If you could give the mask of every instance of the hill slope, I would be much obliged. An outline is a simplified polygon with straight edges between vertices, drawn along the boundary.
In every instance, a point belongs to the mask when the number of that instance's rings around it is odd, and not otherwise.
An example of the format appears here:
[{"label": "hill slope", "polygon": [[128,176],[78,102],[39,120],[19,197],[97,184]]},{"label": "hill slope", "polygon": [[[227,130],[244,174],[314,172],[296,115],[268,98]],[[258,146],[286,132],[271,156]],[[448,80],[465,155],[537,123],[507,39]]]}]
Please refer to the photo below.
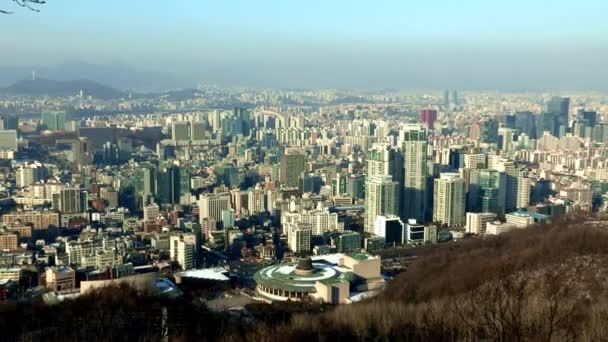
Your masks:
[{"label": "hill slope", "polygon": [[406,271],[393,280],[381,295],[360,303],[332,308],[304,303],[254,304],[247,307],[252,316],[246,319],[209,312],[196,296],[173,300],[148,296],[126,288],[110,288],[53,306],[29,302],[0,306],[0,326],[5,340],[40,340],[75,341],[84,339],[105,340],[125,339],[160,340],[163,333],[171,340],[278,341],[347,341],[356,340],[395,341],[408,340],[413,341],[484,340],[520,341],[605,340],[608,331],[608,222],[582,223],[588,218],[572,216],[553,223],[520,230],[485,239],[471,239],[420,249],[417,258]]},{"label": "hill slope", "polygon": [[347,306],[341,306],[326,314],[296,316],[288,323],[277,327],[270,324],[260,327],[248,336],[248,340],[269,341],[275,336],[283,336],[287,340],[452,340],[546,340],[601,340],[608,335],[608,326],[605,321],[608,314],[608,223],[580,225],[584,218],[571,218],[550,225],[534,227],[491,238],[466,240],[424,250],[410,268],[392,281],[382,295],[364,302]]}]

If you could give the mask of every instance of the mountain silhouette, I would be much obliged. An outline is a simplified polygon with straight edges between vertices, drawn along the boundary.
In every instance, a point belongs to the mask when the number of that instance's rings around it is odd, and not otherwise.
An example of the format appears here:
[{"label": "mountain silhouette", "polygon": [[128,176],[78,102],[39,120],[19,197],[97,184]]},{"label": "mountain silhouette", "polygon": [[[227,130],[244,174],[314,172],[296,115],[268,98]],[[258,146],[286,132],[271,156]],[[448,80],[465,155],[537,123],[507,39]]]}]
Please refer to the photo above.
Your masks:
[{"label": "mountain silhouette", "polygon": [[34,80],[21,80],[5,88],[0,90],[0,92],[11,95],[34,96],[77,96],[82,92],[84,96],[91,96],[95,98],[107,100],[125,97],[125,93],[121,91],[94,81],[86,80],[81,80],[61,81],[45,79],[36,79]]}]

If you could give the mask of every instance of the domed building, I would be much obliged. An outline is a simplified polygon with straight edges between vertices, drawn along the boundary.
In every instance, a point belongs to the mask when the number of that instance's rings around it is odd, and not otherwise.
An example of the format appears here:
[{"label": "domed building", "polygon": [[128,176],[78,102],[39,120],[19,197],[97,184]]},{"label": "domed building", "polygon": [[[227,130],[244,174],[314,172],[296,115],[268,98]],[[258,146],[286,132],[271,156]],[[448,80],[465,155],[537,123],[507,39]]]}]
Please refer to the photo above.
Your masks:
[{"label": "domed building", "polygon": [[307,299],[336,304],[352,302],[351,293],[359,294],[363,292],[376,291],[384,285],[384,281],[380,274],[380,258],[361,253],[348,255],[344,254],[335,254],[301,259],[296,263],[285,263],[267,267],[257,272],[254,277],[256,284],[256,291],[260,296],[273,301],[299,300]]}]

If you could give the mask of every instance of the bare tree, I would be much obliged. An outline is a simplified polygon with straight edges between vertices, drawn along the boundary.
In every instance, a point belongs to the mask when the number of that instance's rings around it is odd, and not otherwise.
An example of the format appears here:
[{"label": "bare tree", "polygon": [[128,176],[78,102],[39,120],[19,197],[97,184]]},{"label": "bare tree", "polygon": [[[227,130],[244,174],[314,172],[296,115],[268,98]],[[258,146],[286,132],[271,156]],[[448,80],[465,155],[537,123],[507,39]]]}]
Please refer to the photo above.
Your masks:
[{"label": "bare tree", "polygon": [[[19,6],[35,12],[39,12],[39,6],[44,4],[47,2],[44,0],[11,0],[11,1]],[[1,9],[0,10],[0,14],[11,14],[14,12]]]}]

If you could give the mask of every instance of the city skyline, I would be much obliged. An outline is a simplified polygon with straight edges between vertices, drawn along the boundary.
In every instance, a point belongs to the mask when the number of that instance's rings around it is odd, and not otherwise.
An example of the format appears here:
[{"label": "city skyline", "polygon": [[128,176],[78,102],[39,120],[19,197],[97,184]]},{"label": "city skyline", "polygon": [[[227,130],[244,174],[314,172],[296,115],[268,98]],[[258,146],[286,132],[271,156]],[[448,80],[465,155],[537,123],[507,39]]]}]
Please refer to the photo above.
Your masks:
[{"label": "city skyline", "polygon": [[354,340],[405,341],[479,340],[490,341],[598,341],[606,339],[608,306],[608,122],[608,22],[604,18],[608,5],[599,0],[565,1],[340,1],[229,0],[220,2],[8,0],[0,5],[0,213],[0,339],[26,341],[191,341],[313,341]]}]

